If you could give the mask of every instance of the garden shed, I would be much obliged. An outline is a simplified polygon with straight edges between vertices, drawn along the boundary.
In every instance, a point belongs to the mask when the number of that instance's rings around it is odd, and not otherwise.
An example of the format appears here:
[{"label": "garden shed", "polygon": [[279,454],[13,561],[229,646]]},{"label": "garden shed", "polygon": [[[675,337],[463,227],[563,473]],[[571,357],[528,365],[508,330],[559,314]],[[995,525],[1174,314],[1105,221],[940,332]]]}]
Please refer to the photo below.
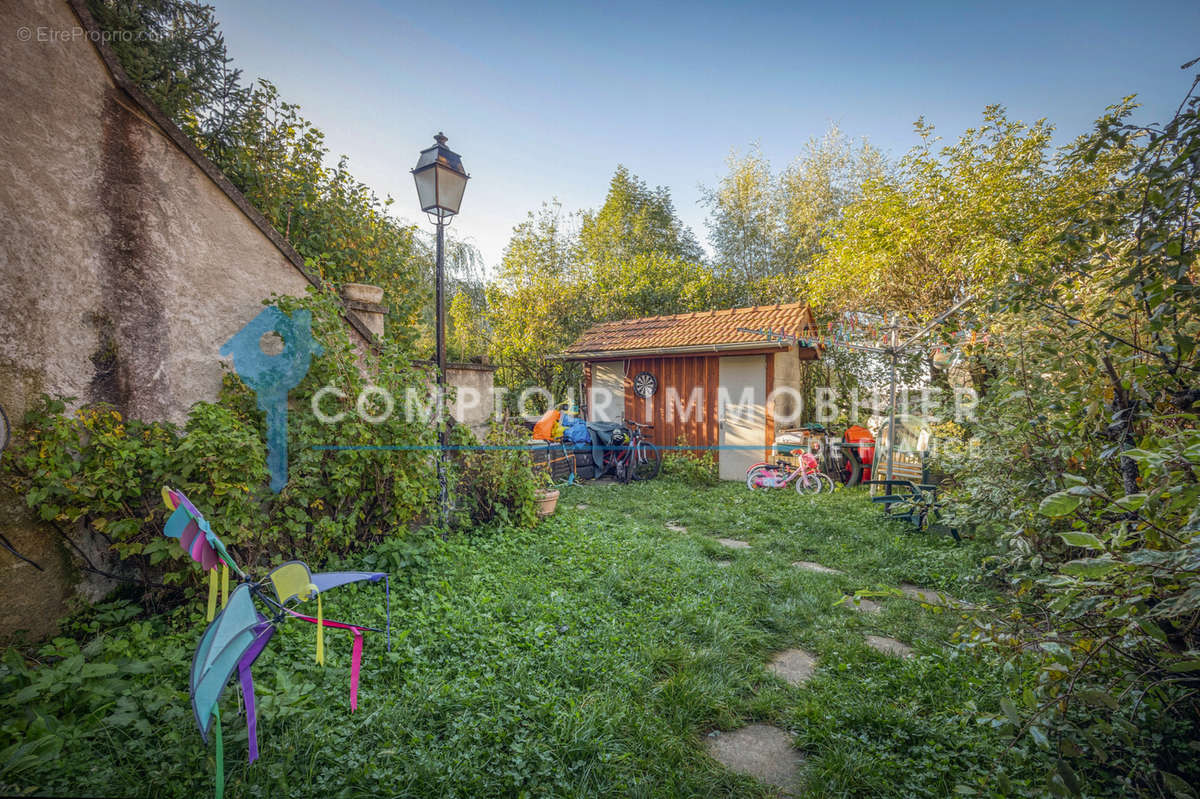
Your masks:
[{"label": "garden shed", "polygon": [[768,340],[763,331],[779,331],[804,339],[816,340],[817,332],[811,308],[803,302],[621,320],[594,325],[561,354],[564,359],[583,362],[584,412],[590,421],[630,420],[655,425],[650,438],[661,447],[683,443],[715,452],[722,479],[742,480],[749,465],[764,458],[774,441],[777,420],[793,416],[800,390],[801,362],[819,358],[818,348]]}]

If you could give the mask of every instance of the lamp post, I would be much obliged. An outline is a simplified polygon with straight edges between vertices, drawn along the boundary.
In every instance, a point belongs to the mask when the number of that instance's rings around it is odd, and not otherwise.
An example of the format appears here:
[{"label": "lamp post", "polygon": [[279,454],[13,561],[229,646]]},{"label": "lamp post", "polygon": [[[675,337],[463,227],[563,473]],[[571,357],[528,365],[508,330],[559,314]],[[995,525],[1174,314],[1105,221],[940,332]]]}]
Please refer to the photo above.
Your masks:
[{"label": "lamp post", "polygon": [[441,519],[443,531],[449,530],[449,513],[446,468],[447,433],[445,423],[445,402],[447,385],[445,335],[444,264],[444,229],[458,212],[469,176],[465,171],[460,156],[446,147],[447,137],[440,132],[434,137],[436,145],[421,151],[416,167],[412,170],[421,209],[436,226],[436,304],[437,422],[439,451],[437,465]]}]

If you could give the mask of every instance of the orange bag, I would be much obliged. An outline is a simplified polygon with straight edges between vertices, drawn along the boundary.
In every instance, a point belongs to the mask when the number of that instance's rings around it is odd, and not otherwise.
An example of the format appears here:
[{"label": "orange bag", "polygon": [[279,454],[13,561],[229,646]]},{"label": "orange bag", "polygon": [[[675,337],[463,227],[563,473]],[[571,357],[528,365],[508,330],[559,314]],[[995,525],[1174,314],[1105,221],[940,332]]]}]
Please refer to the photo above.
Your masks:
[{"label": "orange bag", "polygon": [[[844,439],[849,443],[874,444],[875,440],[874,436],[865,428],[856,425],[847,429],[844,435]],[[869,467],[873,464],[874,446],[860,446],[858,452],[859,458],[865,466]],[[869,479],[869,472],[865,472],[865,479]]]},{"label": "orange bag", "polygon": [[533,431],[533,439],[549,441],[555,440],[553,434],[555,425],[559,422],[560,412],[556,409],[551,409],[544,414],[535,425]]}]

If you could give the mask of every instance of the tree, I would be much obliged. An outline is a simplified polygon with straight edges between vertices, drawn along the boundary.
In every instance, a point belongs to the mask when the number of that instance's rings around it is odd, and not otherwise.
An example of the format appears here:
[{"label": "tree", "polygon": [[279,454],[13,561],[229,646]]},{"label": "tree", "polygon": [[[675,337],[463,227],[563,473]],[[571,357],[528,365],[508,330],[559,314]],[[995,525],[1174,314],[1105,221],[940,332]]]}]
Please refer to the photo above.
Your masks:
[{"label": "tree", "polygon": [[581,215],[576,257],[579,277],[586,285],[589,314],[588,322],[678,313],[707,307],[722,291],[711,269],[703,263],[703,254],[691,231],[677,218],[667,187],[649,189],[646,183],[622,166],[617,166],[603,205],[597,211],[586,211]]},{"label": "tree", "polygon": [[515,391],[534,384],[558,391],[570,384],[576,373],[565,363],[547,360],[546,356],[560,351],[573,342],[588,323],[579,289],[584,282],[575,262],[577,239],[573,216],[564,215],[560,204],[546,203],[515,228],[494,281],[488,285],[486,292],[491,342],[490,355],[499,368],[498,378],[507,387]]},{"label": "tree", "polygon": [[903,158],[895,175],[884,174],[865,181],[861,198],[847,206],[820,243],[823,250],[804,279],[804,290],[819,304],[829,308],[868,308],[930,318],[964,294],[988,295],[1006,276],[1016,273],[1021,264],[1051,256],[1059,247],[1056,238],[1077,199],[1099,190],[1124,163],[1117,157],[1087,168],[1066,158],[1053,159],[1049,144],[1053,128],[1043,120],[1030,125],[1008,119],[1002,106],[989,106],[980,126],[966,131],[954,144],[937,150],[933,127],[920,120],[915,125],[922,142]]},{"label": "tree", "polygon": [[651,190],[643,180],[631,174],[626,167],[619,165],[613,176],[603,205],[595,211],[586,211],[582,216],[579,238],[582,259],[591,263],[623,260],[652,253],[692,261],[701,261],[703,253],[692,232],[677,218],[668,188],[661,186]]},{"label": "tree", "polygon": [[703,187],[703,203],[709,207],[709,238],[715,254],[716,263],[728,272],[731,280],[747,288],[778,271],[774,256],[779,233],[777,216],[774,209],[774,188],[769,164],[755,146],[744,157],[732,152],[727,160],[728,172],[713,189]]},{"label": "tree", "polygon": [[802,153],[783,171],[776,176],[756,146],[745,155],[731,154],[727,162],[729,170],[714,189],[704,189],[703,202],[710,208],[709,233],[717,265],[739,289],[738,304],[795,301],[804,297],[800,280],[823,250],[821,241],[841,215],[843,209],[861,196],[863,183],[885,175],[888,167],[881,153],[864,140],[856,142],[833,125],[822,138],[808,140]]},{"label": "tree", "polygon": [[[450,227],[445,233],[443,258],[447,304],[447,342],[452,358],[470,359],[487,353],[487,338],[485,282],[485,269],[481,253],[471,241],[458,238]],[[426,298],[417,321],[420,335],[415,349],[423,356],[433,357],[436,339],[435,321],[436,239],[434,232],[417,229],[414,240],[413,262],[411,272],[418,295]]]},{"label": "tree", "polygon": [[840,216],[844,208],[861,198],[864,183],[882,178],[887,172],[887,164],[882,154],[864,139],[856,142],[842,132],[836,125],[832,125],[822,138],[809,140],[802,155],[797,157],[778,177],[776,194],[780,217],[776,258],[780,264],[779,269],[789,275],[798,275],[805,271],[822,252],[821,240]]},{"label": "tree", "polygon": [[415,329],[429,300],[428,285],[414,239],[414,227],[400,223],[388,213],[391,198],[381,200],[366,186],[353,177],[344,155],[332,169],[323,165],[328,154],[323,133],[300,114],[299,107],[283,100],[270,82],[260,81],[251,91],[223,141],[210,143],[205,152],[323,277],[336,285],[356,281],[384,287],[392,334],[415,340]]},{"label": "tree", "polygon": [[668,191],[662,187],[653,190],[623,167],[617,167],[604,203],[598,210],[567,216],[557,203],[545,205],[515,229],[497,275],[486,291],[491,357],[500,367],[499,380],[516,392],[530,385],[543,386],[559,394],[579,379],[578,365],[546,358],[572,344],[584,330],[596,322],[707,309],[729,303],[728,287],[698,257],[699,248],[690,232],[675,215]]},{"label": "tree", "polygon": [[196,139],[220,136],[241,98],[240,71],[233,68],[212,6],[190,0],[89,0],[89,9],[102,29],[115,34],[109,40],[130,79],[142,89],[162,111]]},{"label": "tree", "polygon": [[488,349],[488,332],[486,328],[485,307],[484,298],[466,290],[460,290],[454,293],[448,307],[447,344],[448,355],[460,361],[468,361],[477,356],[486,354]]},{"label": "tree", "polygon": [[[1144,128],[1128,125],[1129,100],[1115,107],[1061,157],[1045,198],[1054,214],[1031,229],[1048,246],[1030,251],[997,286],[983,317],[994,339],[982,356],[989,362],[991,378],[975,424],[976,454],[954,470],[963,495],[955,507],[959,521],[998,539],[990,572],[1015,590],[961,631],[965,648],[993,650],[1011,671],[1014,696],[990,722],[1013,731],[1015,748],[1030,741],[1060,758],[1036,794],[1078,794],[1077,770],[1128,795],[1185,795],[1200,777],[1195,752],[1200,746],[1198,687],[1200,636],[1200,434],[1196,423],[1200,389],[1200,299],[1195,262],[1200,233],[1195,201],[1200,189],[1200,76],[1176,116],[1165,125]],[[992,794],[991,780],[980,780],[978,796]]]}]

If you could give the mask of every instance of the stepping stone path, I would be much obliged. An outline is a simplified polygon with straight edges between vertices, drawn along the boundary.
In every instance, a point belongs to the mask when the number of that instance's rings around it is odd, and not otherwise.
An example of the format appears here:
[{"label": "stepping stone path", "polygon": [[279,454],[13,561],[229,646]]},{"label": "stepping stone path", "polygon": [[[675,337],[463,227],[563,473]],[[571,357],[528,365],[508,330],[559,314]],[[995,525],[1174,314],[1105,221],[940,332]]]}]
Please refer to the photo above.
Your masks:
[{"label": "stepping stone path", "polygon": [[728,538],[718,538],[717,541],[725,547],[733,549],[749,549],[751,545],[747,542]]},{"label": "stepping stone path", "polygon": [[824,566],[816,562],[802,561],[797,561],[790,564],[794,567],[814,572],[830,574],[844,574],[844,572],[839,570]]},{"label": "stepping stone path", "polygon": [[804,761],[803,756],[791,746],[792,736],[786,731],[768,724],[755,723],[729,732],[715,731],[709,734],[705,742],[708,754],[731,770],[746,775],[790,793],[800,788],[798,768]]},{"label": "stepping stone path", "polygon": [[806,682],[814,673],[817,663],[816,658],[806,651],[799,649],[790,649],[779,653],[770,663],[767,668],[793,686]]},{"label": "stepping stone path", "polygon": [[727,568],[732,565],[732,561],[725,559],[718,559],[713,561],[714,565],[715,565],[719,568]]},{"label": "stepping stone path", "polygon": [[878,603],[869,599],[863,598],[856,601],[851,597],[847,603],[851,608],[859,612],[868,613],[878,613],[882,611],[882,606]]},{"label": "stepping stone path", "polygon": [[895,639],[881,636],[867,635],[866,640],[868,645],[880,652],[889,655],[894,655],[903,658],[907,658],[912,656],[913,650],[907,645]]},{"label": "stepping stone path", "polygon": [[674,521],[667,521],[665,525],[667,529],[674,532],[683,533],[687,533],[687,527]]}]

